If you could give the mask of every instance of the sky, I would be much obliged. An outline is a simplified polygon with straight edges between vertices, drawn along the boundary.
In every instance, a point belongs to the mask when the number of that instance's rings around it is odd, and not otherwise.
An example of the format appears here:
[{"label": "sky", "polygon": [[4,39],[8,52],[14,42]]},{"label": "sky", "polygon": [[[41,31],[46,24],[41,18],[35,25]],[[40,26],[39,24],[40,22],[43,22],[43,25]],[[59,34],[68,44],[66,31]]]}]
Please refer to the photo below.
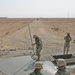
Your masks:
[{"label": "sky", "polygon": [[75,18],[75,0],[0,0],[0,17],[4,17],[15,18]]}]

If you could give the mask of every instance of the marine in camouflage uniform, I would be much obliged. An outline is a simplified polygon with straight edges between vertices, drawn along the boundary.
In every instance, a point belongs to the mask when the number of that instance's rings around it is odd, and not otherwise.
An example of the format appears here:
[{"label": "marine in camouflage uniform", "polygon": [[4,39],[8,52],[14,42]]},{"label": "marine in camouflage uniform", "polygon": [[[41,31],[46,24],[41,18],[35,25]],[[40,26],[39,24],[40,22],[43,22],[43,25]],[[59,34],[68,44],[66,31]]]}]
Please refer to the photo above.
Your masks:
[{"label": "marine in camouflage uniform", "polygon": [[70,42],[72,39],[69,32],[68,34],[67,32],[67,36],[64,37],[65,42],[64,47],[64,53],[62,54],[68,54],[69,49],[70,45]]},{"label": "marine in camouflage uniform", "polygon": [[44,75],[40,72],[41,70],[43,68],[41,63],[36,63],[35,66],[35,70],[31,73],[28,75]]},{"label": "marine in camouflage uniform", "polygon": [[40,59],[40,53],[42,49],[42,41],[37,35],[33,35],[34,40],[35,38],[35,43],[32,45],[36,45],[36,54],[38,57],[37,61],[41,60]]},{"label": "marine in camouflage uniform", "polygon": [[65,65],[66,67],[66,63],[64,59],[58,59],[57,66],[59,67],[57,69],[59,70],[54,74],[57,75],[71,75],[69,71],[67,71]]},{"label": "marine in camouflage uniform", "polygon": [[41,72],[37,69],[35,69],[34,72],[33,72],[28,75],[42,75],[44,74],[40,73]]},{"label": "marine in camouflage uniform", "polygon": [[58,68],[58,70],[56,74],[54,75],[71,75],[66,69],[65,67],[60,67],[62,68]]}]

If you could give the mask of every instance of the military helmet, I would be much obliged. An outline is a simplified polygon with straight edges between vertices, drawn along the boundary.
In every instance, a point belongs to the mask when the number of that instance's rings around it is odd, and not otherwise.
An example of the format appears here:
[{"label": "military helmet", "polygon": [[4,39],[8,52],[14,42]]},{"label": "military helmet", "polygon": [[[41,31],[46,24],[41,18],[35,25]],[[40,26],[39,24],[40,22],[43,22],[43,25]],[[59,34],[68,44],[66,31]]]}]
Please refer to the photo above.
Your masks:
[{"label": "military helmet", "polygon": [[63,59],[58,59],[57,62],[57,66],[61,67],[62,66],[66,66],[66,61]]},{"label": "military helmet", "polygon": [[35,69],[42,69],[43,68],[42,63],[37,62],[36,64],[35,62]]},{"label": "military helmet", "polygon": [[70,33],[67,33],[67,35],[70,35]]},{"label": "military helmet", "polygon": [[39,37],[37,35],[33,35],[33,38]]}]

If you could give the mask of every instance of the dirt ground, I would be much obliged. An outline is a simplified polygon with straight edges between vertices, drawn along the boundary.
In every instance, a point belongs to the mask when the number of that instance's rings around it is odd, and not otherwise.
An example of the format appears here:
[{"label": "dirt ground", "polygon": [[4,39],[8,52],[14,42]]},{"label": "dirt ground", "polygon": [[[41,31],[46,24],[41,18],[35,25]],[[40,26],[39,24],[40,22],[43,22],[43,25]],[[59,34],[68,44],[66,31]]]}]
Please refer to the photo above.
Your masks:
[{"label": "dirt ground", "polygon": [[[31,32],[32,37],[33,35],[35,34],[37,35],[42,39],[43,43],[43,48],[41,54],[41,60],[51,60],[52,58],[51,56],[55,54],[63,54],[64,40],[64,36],[67,35],[65,34],[69,32],[72,38],[72,40],[70,44],[70,48],[69,53],[75,54],[75,19],[69,18],[63,19],[65,18],[47,19],[42,19],[44,18],[35,19],[37,18],[33,19],[21,19],[23,18],[17,19],[18,18],[14,19],[15,18],[11,19],[0,19],[0,58],[6,58],[18,56],[23,55],[30,55],[31,52],[34,52],[30,49],[32,48],[30,35],[29,33],[28,24],[29,24]],[[74,74],[73,72],[75,71],[75,70],[74,68],[71,72]],[[34,43],[34,39],[32,38],[32,39]],[[35,47],[34,48],[35,50]]]}]

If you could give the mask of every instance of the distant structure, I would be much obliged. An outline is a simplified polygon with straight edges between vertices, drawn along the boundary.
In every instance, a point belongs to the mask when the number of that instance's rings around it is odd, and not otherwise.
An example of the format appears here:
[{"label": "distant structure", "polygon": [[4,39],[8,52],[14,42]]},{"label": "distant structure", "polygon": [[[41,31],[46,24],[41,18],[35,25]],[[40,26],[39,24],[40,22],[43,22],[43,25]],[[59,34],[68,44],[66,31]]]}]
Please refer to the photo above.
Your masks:
[{"label": "distant structure", "polygon": [[69,12],[68,14],[68,19],[69,17]]},{"label": "distant structure", "polygon": [[9,17],[0,17],[0,19],[7,19]]}]

